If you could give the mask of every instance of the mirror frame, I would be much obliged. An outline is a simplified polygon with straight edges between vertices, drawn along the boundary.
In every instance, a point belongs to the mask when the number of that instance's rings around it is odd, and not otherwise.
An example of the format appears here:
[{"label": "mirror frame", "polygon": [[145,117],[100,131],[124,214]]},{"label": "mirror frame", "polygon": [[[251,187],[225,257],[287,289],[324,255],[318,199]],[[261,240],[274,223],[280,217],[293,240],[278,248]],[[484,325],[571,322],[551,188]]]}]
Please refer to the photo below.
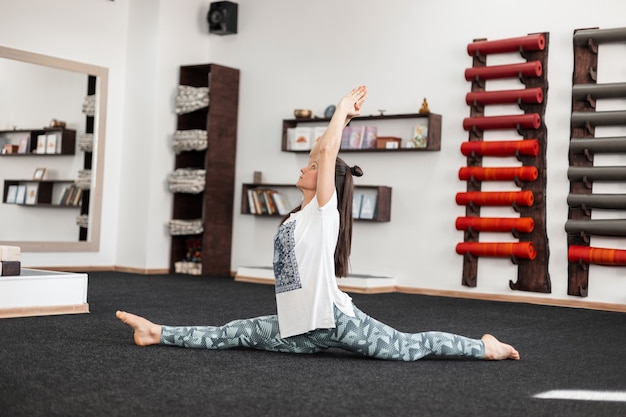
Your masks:
[{"label": "mirror frame", "polygon": [[76,72],[97,77],[96,89],[97,105],[97,112],[94,122],[94,132],[96,136],[95,149],[95,157],[92,163],[92,183],[90,191],[89,234],[89,240],[83,241],[0,241],[0,245],[16,246],[20,247],[22,252],[95,252],[99,250],[102,206],[103,183],[104,147],[105,140],[108,81],[108,68],[83,63],[25,51],[0,46],[0,58],[2,58]]}]

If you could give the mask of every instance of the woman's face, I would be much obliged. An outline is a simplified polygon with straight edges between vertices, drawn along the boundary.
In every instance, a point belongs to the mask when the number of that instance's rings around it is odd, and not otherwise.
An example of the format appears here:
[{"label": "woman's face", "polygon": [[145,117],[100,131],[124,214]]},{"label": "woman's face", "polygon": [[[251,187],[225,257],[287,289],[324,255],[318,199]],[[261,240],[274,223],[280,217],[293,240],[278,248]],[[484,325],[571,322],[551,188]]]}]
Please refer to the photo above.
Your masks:
[{"label": "woman's face", "polygon": [[311,153],[309,160],[306,166],[301,169],[301,174],[297,182],[297,187],[303,190],[311,190],[315,191],[317,187],[318,167],[318,163],[317,156],[313,153]]}]

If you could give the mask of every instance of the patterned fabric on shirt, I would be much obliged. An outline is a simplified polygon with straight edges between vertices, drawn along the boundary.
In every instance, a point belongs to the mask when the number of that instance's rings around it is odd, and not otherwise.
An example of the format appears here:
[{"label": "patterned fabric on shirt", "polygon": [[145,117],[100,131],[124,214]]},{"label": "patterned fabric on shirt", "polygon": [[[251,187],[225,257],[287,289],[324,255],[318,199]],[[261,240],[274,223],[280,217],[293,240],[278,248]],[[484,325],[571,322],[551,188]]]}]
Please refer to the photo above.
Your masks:
[{"label": "patterned fabric on shirt", "polygon": [[296,221],[291,221],[281,225],[274,239],[274,258],[273,262],[274,268],[274,274],[276,281],[275,287],[276,293],[280,293],[290,291],[301,288],[301,282],[295,253],[294,249],[295,245],[295,240],[294,235],[295,231]]}]

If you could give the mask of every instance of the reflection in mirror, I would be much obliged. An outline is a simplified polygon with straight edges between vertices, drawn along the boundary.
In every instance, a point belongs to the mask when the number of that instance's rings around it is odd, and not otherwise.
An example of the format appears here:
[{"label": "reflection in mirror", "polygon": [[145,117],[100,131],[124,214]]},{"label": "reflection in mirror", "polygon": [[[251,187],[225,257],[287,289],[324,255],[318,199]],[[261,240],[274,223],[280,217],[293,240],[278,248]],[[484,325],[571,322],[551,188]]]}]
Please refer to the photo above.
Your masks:
[{"label": "reflection in mirror", "polygon": [[0,190],[2,198],[0,205],[0,245],[18,246],[25,252],[96,251],[99,247],[102,203],[102,190],[108,73],[105,68],[4,47],[0,47]]}]

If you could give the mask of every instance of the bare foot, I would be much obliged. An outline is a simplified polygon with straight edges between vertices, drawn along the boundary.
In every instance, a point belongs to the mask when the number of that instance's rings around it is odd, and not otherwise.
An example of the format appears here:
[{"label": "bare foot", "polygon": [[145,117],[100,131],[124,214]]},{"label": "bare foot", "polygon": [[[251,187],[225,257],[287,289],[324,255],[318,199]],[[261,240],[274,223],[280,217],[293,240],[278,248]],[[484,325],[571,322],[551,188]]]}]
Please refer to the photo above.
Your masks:
[{"label": "bare foot", "polygon": [[507,359],[520,360],[520,354],[516,349],[509,345],[501,342],[493,336],[489,334],[485,334],[481,339],[485,345],[485,360],[500,360]]},{"label": "bare foot", "polygon": [[116,311],[116,317],[124,323],[130,326],[134,331],[134,341],[137,346],[146,346],[160,343],[161,326],[153,323],[142,317],[122,311]]}]

